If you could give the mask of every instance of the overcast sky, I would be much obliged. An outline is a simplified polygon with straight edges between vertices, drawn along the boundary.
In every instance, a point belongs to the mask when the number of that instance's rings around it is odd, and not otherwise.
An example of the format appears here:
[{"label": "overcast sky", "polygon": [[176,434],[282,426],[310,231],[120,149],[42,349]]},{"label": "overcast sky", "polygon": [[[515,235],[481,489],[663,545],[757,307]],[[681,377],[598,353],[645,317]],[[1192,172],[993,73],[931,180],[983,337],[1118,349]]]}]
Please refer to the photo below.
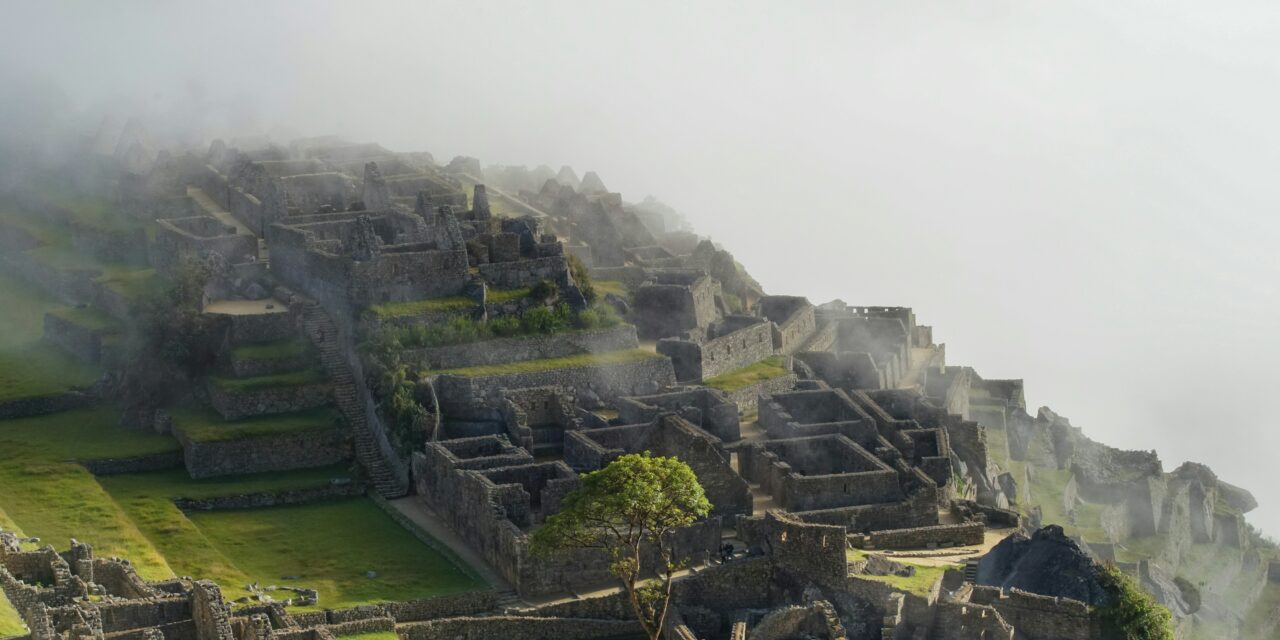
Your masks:
[{"label": "overcast sky", "polygon": [[[1126,448],[1156,448],[1170,471],[1187,458],[1208,463],[1225,479],[1251,489],[1264,506],[1250,518],[1280,535],[1280,485],[1273,480],[1280,443],[1273,406],[1280,341],[1276,339],[1280,183],[1280,2],[1049,2],[622,3],[593,1],[547,3],[414,3],[112,2],[4,4],[0,38],[0,77],[9,88],[57,85],[76,109],[114,108],[182,127],[192,141],[232,130],[338,134],[400,150],[430,150],[441,162],[462,153],[489,163],[562,165],[595,171],[629,201],[652,194],[687,213],[696,228],[732,250],[769,291],[864,304],[909,305],[947,347],[948,363],[973,365],[983,377],[1024,377],[1031,409],[1047,404],[1098,440]],[[0,86],[0,108],[14,109],[24,97]]]}]

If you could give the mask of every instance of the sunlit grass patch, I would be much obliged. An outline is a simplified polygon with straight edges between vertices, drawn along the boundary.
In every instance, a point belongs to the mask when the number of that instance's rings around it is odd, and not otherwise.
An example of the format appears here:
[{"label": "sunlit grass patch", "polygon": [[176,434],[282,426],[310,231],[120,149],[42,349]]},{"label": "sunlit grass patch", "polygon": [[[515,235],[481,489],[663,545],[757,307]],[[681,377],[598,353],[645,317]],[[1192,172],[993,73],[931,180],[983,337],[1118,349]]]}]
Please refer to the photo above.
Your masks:
[{"label": "sunlit grass patch", "polygon": [[432,313],[457,313],[474,310],[477,305],[473,299],[462,296],[449,297],[400,302],[387,303],[371,305],[366,311],[376,317],[382,319],[420,315]]},{"label": "sunlit grass patch", "polygon": [[705,380],[703,385],[726,392],[735,391],[762,382],[783,376],[789,373],[785,365],[785,358],[781,356],[772,356],[755,364]]},{"label": "sunlit grass patch", "polygon": [[[936,566],[914,564],[906,560],[897,558],[889,558],[895,562],[910,565],[915,568],[915,574],[911,576],[898,576],[894,575],[882,576],[863,574],[857,574],[858,578],[883,582],[896,589],[920,596],[927,596],[948,568],[959,570],[963,568],[960,564]],[[855,549],[849,549],[846,554],[849,561],[864,559],[867,555],[863,551]]]},{"label": "sunlit grass patch", "polygon": [[264,415],[228,422],[215,412],[204,408],[183,408],[170,411],[175,428],[193,441],[202,442],[223,441],[283,434],[337,429],[343,426],[336,412],[330,409],[323,408],[294,413]]},{"label": "sunlit grass patch", "polygon": [[[188,517],[223,556],[234,560],[237,567],[260,583],[307,587],[319,590],[321,608],[339,608],[380,601],[406,600],[455,593],[484,587],[440,554],[420,542],[365,497],[303,505],[262,509],[189,513]],[[368,572],[375,572],[376,577],[367,577]]]},{"label": "sunlit grass patch", "polygon": [[288,360],[304,356],[313,353],[312,345],[304,339],[295,339],[243,345],[233,348],[231,354],[232,360],[243,361],[257,361]]},{"label": "sunlit grass patch", "polygon": [[307,369],[291,372],[246,378],[212,377],[213,383],[225,391],[232,392],[251,392],[324,383],[328,380],[324,373],[318,369]]},{"label": "sunlit grass patch", "polygon": [[449,374],[467,377],[481,377],[527,373],[535,373],[554,370],[588,366],[603,366],[625,364],[663,358],[664,356],[640,349],[634,349],[594,354],[588,353],[556,358],[506,363],[436,371],[432,374]]}]

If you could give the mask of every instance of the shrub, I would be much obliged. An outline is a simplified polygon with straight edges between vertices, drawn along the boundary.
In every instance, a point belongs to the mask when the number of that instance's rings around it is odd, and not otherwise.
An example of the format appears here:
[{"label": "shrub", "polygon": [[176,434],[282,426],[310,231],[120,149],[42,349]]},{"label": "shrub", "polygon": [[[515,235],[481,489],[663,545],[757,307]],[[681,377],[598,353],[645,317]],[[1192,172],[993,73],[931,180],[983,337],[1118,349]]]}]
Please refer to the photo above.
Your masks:
[{"label": "shrub", "polygon": [[568,258],[568,263],[571,277],[581,293],[588,302],[594,302],[597,296],[589,271],[585,264],[575,255],[569,253]]},{"label": "shrub", "polygon": [[610,328],[619,325],[622,321],[613,307],[606,304],[595,304],[579,313],[574,324],[580,329],[597,329]]},{"label": "shrub", "polygon": [[1174,640],[1171,615],[1168,609],[1159,604],[1148,594],[1141,589],[1134,579],[1120,571],[1115,565],[1108,564],[1099,572],[1099,581],[1112,597],[1111,604],[1096,609],[1106,630],[1115,637],[1127,640]]},{"label": "shrub", "polygon": [[543,279],[529,291],[529,296],[536,300],[543,301],[559,296],[559,288],[553,281]]}]

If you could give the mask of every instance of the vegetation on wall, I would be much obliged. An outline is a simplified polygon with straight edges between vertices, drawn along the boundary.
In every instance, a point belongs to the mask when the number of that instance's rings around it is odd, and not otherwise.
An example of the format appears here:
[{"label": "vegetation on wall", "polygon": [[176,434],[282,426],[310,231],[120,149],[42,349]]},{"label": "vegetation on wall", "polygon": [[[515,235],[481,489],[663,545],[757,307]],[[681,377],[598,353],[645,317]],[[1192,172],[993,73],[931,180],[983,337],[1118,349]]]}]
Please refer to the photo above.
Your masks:
[{"label": "vegetation on wall", "polygon": [[1096,609],[1109,636],[1126,640],[1174,640],[1171,612],[1156,602],[1151,595],[1143,591],[1134,579],[1120,571],[1115,565],[1107,564],[1099,573],[1099,581],[1112,597],[1111,603]]}]

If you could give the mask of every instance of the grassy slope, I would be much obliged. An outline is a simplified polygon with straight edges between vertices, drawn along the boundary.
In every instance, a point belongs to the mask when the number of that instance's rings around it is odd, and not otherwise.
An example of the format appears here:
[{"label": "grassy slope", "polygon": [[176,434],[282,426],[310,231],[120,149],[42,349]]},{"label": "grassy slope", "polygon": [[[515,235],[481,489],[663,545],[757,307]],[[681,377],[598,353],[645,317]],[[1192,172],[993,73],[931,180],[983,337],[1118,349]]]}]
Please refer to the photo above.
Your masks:
[{"label": "grassy slope", "polygon": [[312,352],[312,345],[304,339],[293,339],[243,345],[235,347],[231,353],[232,359],[239,361],[286,360],[306,355]]},{"label": "grassy slope", "polygon": [[399,640],[399,636],[393,631],[388,631],[384,632],[374,632],[342,636],[337,637],[349,640]]},{"label": "grassy slope", "polygon": [[[962,569],[961,565],[937,566],[917,565],[905,559],[891,558],[894,562],[913,565],[916,569],[915,575],[908,577],[890,575],[886,576],[881,576],[858,574],[860,578],[883,582],[897,589],[921,596],[927,596],[935,583],[939,580],[947,569]],[[865,554],[862,550],[850,549],[846,554],[848,559],[852,561],[864,558]]]},{"label": "grassy slope", "polygon": [[100,478],[100,484],[161,554],[168,558],[171,566],[178,574],[213,579],[222,586],[227,597],[231,600],[247,594],[243,587],[254,579],[235,564],[234,559],[223,555],[171,500],[178,497],[197,498],[324,486],[332,477],[346,477],[345,467],[329,467],[292,472],[261,474],[249,476],[192,480],[180,469],[150,473],[113,476]]},{"label": "grassy slope", "polygon": [[467,297],[457,296],[451,297],[377,304],[368,307],[367,312],[379,318],[391,318],[409,316],[430,313],[460,313],[476,309],[476,301]]},{"label": "grassy slope", "polygon": [[194,441],[203,442],[222,441],[282,434],[336,429],[343,427],[335,412],[323,408],[288,414],[274,414],[233,421],[226,421],[214,411],[202,408],[185,408],[170,411],[175,426]]},{"label": "grassy slope", "polygon": [[705,380],[703,385],[726,392],[737,390],[761,382],[789,374],[784,365],[785,361],[782,356],[772,356],[752,365]]},{"label": "grassy slope", "polygon": [[212,378],[213,382],[221,388],[230,392],[236,391],[247,392],[324,383],[327,379],[324,373],[316,368],[248,378],[236,378],[216,377]]},{"label": "grassy slope", "polygon": [[640,349],[593,354],[582,354],[557,358],[516,362],[437,371],[431,372],[438,374],[450,374],[471,377],[482,377],[523,373],[534,373],[552,370],[593,365],[612,365],[636,362],[665,357],[654,353]]},{"label": "grassy slope", "polygon": [[[263,584],[283,584],[316,588],[320,594],[320,606],[327,608],[345,607],[368,602],[411,599],[459,592],[483,587],[409,534],[368,499],[356,498],[306,505],[259,510],[200,512],[188,516],[218,551],[236,560],[236,565]],[[378,573],[376,578],[365,577],[370,570]],[[282,576],[297,576],[297,580],[283,580]],[[307,532],[323,532],[319,535],[303,535]]]},{"label": "grassy slope", "polygon": [[7,303],[0,306],[0,402],[17,399],[62,393],[71,387],[91,384],[102,373],[97,367],[83,363],[74,357],[53,346],[39,341],[43,331],[43,316],[46,311],[66,308],[59,301],[6,273],[0,272],[0,294]]},{"label": "grassy slope", "polygon": [[178,444],[170,437],[126,429],[118,425],[116,412],[105,409],[87,409],[31,418],[0,422],[0,504],[11,519],[28,535],[39,537],[45,542],[62,548],[71,537],[93,544],[100,555],[117,555],[129,558],[145,578],[160,579],[173,575],[167,563],[86,469],[69,460],[135,456],[175,450]]}]

